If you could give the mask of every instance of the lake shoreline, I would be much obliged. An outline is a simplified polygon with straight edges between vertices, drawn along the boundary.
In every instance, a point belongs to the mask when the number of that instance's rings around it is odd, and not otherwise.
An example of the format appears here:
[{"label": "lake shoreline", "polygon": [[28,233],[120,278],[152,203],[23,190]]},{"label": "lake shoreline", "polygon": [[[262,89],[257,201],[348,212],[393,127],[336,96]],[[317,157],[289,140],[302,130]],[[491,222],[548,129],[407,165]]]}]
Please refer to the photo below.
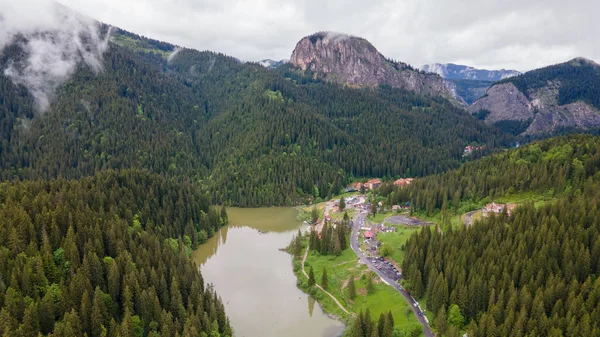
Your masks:
[{"label": "lake shoreline", "polygon": [[297,279],[293,272],[293,260],[283,247],[287,246],[294,235],[304,228],[302,222],[297,220],[297,208],[228,208],[229,225],[224,227],[204,244],[199,246],[192,256],[207,283],[212,283],[222,298],[236,336],[259,337],[274,337],[283,336],[296,337],[313,336],[338,337],[342,335],[346,327],[343,321],[325,311],[317,299],[297,287]]}]

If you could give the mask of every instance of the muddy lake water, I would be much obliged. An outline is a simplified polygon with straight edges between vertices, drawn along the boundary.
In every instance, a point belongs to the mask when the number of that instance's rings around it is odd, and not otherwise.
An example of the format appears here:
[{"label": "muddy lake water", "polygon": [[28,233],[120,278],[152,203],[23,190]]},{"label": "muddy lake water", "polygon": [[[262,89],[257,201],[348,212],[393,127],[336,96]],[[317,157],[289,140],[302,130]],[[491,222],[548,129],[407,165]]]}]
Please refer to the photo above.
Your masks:
[{"label": "muddy lake water", "polygon": [[221,296],[233,328],[235,337],[335,337],[340,336],[344,328],[343,324],[325,314],[313,298],[296,287],[296,278],[293,272],[292,258],[288,253],[278,250],[286,247],[300,228],[305,228],[301,221],[296,220],[297,211],[293,208],[228,208],[229,225],[223,228],[193,253],[192,257],[201,270],[205,282],[214,284],[217,293]]}]

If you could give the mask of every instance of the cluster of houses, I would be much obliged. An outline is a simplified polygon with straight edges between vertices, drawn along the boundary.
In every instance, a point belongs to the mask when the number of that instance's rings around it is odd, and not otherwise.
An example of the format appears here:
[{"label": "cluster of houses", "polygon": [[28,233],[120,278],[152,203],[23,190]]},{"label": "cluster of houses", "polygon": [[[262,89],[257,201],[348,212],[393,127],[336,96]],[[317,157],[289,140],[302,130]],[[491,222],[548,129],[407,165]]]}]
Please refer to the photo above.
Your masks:
[{"label": "cluster of houses", "polygon": [[[364,187],[365,190],[374,190],[382,185],[382,180],[378,178],[372,179],[364,183],[358,182],[354,182],[348,185],[346,189],[347,192],[354,191],[360,191]],[[402,178],[393,182],[394,186],[398,186],[403,187],[410,185],[413,180],[412,178]]]},{"label": "cluster of houses", "polygon": [[372,240],[376,238],[376,234],[380,233],[384,233],[395,232],[396,228],[392,226],[385,226],[384,222],[379,224],[373,226],[375,227],[365,226],[361,227],[361,230],[364,231],[363,235],[365,240]]},{"label": "cluster of houses", "polygon": [[483,148],[483,146],[473,146],[469,145],[464,148],[464,154],[471,154],[473,151],[478,150],[482,150]]},{"label": "cluster of houses", "polygon": [[347,189],[347,191],[359,191],[364,187],[365,190],[373,190],[377,188],[382,185],[382,180],[378,178],[374,179],[372,179],[364,183],[359,182],[355,182],[350,184]]},{"label": "cluster of houses", "polygon": [[495,214],[501,214],[504,210],[506,207],[507,215],[510,216],[512,211],[517,207],[517,204],[498,204],[493,202],[491,203],[486,205],[482,210],[482,215],[485,217],[489,216],[494,213]]},{"label": "cluster of houses", "polygon": [[394,186],[398,186],[403,187],[407,186],[411,184],[413,180],[413,178],[403,178],[399,179],[394,182]]}]

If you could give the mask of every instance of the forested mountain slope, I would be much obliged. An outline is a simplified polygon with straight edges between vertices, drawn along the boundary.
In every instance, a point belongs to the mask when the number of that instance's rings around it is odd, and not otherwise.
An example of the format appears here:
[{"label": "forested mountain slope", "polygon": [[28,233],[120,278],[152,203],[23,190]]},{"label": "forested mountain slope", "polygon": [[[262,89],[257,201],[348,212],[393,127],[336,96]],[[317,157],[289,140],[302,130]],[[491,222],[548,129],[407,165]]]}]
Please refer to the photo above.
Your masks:
[{"label": "forested mountain slope", "polygon": [[433,324],[445,336],[460,336],[459,330],[466,329],[470,336],[600,336],[600,280],[597,276],[600,270],[600,179],[597,173],[587,181],[583,190],[536,209],[532,203],[521,206],[508,217],[503,215],[486,218],[473,226],[443,233],[425,230],[411,237],[406,244],[403,268],[408,287],[415,296],[427,295],[427,308],[436,314]]},{"label": "forested mountain slope", "polygon": [[79,180],[33,180],[24,182],[0,183],[0,332],[5,336],[36,336],[40,333],[52,336],[200,336],[204,333],[211,336],[231,336],[232,332],[221,301],[210,287],[205,286],[201,274],[189,260],[188,252],[223,225],[227,219],[210,206],[207,199],[191,184],[169,182],[165,178],[142,171],[131,170],[118,172],[109,171]]},{"label": "forested mountain slope", "polygon": [[467,163],[459,168],[440,175],[435,175],[416,180],[408,187],[397,190],[390,194],[390,204],[396,204],[410,200],[413,211],[431,214],[443,209],[457,213],[461,213],[460,207],[466,202],[476,203],[484,199],[492,200],[499,197],[528,192],[558,196],[571,193],[577,190],[586,191],[592,187],[592,183],[600,169],[600,137],[574,134],[540,141],[515,149]]},{"label": "forested mountain slope", "polygon": [[600,336],[600,282],[597,277],[600,267],[600,138],[587,135],[571,135],[541,141],[465,164],[460,169],[416,180],[408,187],[396,190],[389,195],[392,203],[410,200],[413,211],[431,214],[437,212],[462,214],[461,206],[522,193],[552,195],[552,201],[537,206],[532,202],[523,202],[509,216],[505,213],[484,218],[469,227],[443,226],[445,230],[423,230],[411,237],[404,248],[403,272],[406,286],[417,299],[426,295],[427,309],[434,313],[433,326],[444,336],[459,336],[466,331],[469,336]]},{"label": "forested mountain slope", "polygon": [[[309,74],[302,75],[286,65],[272,72],[256,64],[243,64],[233,58],[215,53],[176,48],[169,44],[150,40],[116,29],[103,58],[104,71],[96,73],[82,64],[69,80],[58,88],[48,109],[42,114],[36,113],[33,97],[29,91],[0,73],[0,174],[3,179],[22,178],[83,177],[107,169],[142,168],[173,177],[193,177],[217,202],[249,206],[289,204],[338,192],[349,176],[425,175],[455,167],[462,161],[462,148],[469,143],[486,144],[488,149],[507,144],[511,140],[499,131],[474,119],[442,98],[426,97],[388,87],[353,89],[312,79]],[[4,49],[0,65],[4,67],[25,51],[16,44]]]}]

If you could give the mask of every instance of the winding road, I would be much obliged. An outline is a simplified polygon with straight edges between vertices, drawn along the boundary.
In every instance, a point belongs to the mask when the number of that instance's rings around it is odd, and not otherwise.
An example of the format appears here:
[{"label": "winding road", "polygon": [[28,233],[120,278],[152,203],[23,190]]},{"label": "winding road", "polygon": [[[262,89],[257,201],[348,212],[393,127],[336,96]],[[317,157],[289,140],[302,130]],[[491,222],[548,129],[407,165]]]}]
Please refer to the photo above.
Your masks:
[{"label": "winding road", "polygon": [[353,220],[352,224],[351,245],[352,250],[356,253],[360,260],[365,264],[383,280],[398,291],[405,298],[417,319],[422,324],[425,337],[435,337],[435,334],[431,330],[424,316],[419,316],[420,309],[414,306],[414,299],[396,282],[376,268],[360,249],[358,242],[358,236],[360,231],[361,223],[365,221],[368,212],[363,210],[359,212]]},{"label": "winding road", "polygon": [[473,219],[472,219],[475,214],[481,212],[481,210],[477,210],[475,211],[469,212],[464,215],[464,222],[466,227],[469,227],[473,225]]}]

